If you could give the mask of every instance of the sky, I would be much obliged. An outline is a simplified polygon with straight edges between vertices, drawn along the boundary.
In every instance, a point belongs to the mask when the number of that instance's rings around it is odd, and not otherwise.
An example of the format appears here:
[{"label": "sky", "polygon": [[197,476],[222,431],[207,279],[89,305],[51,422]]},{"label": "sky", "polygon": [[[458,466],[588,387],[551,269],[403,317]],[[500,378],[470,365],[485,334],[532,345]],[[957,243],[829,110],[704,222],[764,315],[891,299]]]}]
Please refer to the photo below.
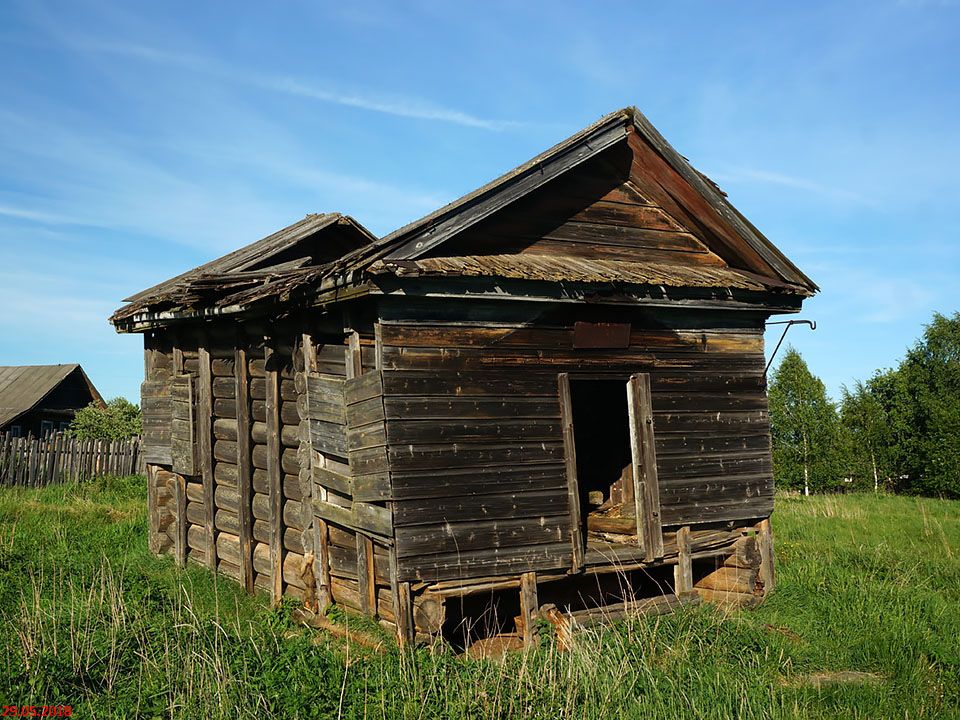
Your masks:
[{"label": "sky", "polygon": [[[138,397],[143,368],[141,336],[115,334],[106,318],[131,294],[316,212],[343,211],[380,236],[481,185],[618,107],[637,105],[677,150],[720,185],[737,207],[821,287],[799,316],[817,321],[817,331],[794,327],[788,338],[836,397],[842,386],[896,364],[934,314],[960,311],[957,172],[960,167],[960,4],[947,0],[872,0],[868,2],[729,3],[445,2],[59,2],[0,0],[0,364],[81,363],[104,396]],[[766,336],[771,349],[781,330],[774,325]]]}]

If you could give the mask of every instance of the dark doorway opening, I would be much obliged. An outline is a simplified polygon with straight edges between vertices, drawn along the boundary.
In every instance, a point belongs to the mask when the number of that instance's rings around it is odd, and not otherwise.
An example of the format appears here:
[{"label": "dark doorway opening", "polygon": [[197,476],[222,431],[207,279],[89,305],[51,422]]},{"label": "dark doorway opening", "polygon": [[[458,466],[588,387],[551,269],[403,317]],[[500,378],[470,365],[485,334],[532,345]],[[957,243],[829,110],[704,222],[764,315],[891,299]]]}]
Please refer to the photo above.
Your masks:
[{"label": "dark doorway opening", "polygon": [[574,442],[577,462],[577,483],[581,514],[581,530],[585,541],[593,534],[624,537],[636,535],[636,520],[627,385],[625,380],[587,379],[571,378],[570,385]]}]

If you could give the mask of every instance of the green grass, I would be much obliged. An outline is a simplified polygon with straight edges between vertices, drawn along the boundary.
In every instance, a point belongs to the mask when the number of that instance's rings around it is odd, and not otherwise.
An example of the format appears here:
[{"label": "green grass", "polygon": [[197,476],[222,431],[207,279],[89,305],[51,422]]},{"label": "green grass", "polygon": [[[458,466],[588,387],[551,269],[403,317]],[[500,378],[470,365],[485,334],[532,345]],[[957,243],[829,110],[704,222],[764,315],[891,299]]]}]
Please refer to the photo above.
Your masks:
[{"label": "green grass", "polygon": [[[758,609],[726,617],[704,606],[659,618],[639,619],[579,637],[575,650],[560,654],[548,640],[536,651],[509,657],[505,663],[465,660],[439,648],[377,654],[299,628],[290,622],[288,609],[269,610],[262,598],[248,598],[232,583],[194,567],[179,572],[168,558],[153,558],[147,551],[144,489],[141,478],[121,478],[78,486],[0,492],[0,705],[70,704],[76,717],[611,718],[960,718],[960,502],[868,495],[779,499],[774,520],[779,590]],[[872,672],[874,682],[816,686],[805,680],[810,674],[831,671]]]}]

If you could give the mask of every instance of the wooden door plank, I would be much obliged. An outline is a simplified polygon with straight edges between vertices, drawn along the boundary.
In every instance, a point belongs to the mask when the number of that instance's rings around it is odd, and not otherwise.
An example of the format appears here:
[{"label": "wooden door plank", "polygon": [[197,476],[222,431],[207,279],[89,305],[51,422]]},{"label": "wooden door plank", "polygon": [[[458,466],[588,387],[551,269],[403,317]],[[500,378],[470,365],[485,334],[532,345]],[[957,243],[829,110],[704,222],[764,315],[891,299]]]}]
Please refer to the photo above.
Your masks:
[{"label": "wooden door plank", "polygon": [[664,553],[660,513],[659,486],[655,451],[653,417],[649,373],[632,375],[627,385],[630,430],[638,535],[645,553],[645,561],[650,562],[663,557]]},{"label": "wooden door plank", "polygon": [[583,533],[577,474],[577,464],[573,420],[573,413],[569,374],[561,372],[558,377],[558,390],[559,394],[563,435],[565,466],[568,490],[568,499],[571,527],[571,549],[572,553],[571,572],[580,572],[583,568],[584,551],[583,540]]}]

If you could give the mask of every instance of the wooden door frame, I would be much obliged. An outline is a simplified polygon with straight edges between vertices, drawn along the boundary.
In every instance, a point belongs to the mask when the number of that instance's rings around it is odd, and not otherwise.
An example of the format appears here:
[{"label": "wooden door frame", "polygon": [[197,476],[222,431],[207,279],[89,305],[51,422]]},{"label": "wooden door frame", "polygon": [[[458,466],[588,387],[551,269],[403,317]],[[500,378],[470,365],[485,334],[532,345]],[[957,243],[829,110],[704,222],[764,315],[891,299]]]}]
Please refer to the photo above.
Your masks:
[{"label": "wooden door frame", "polygon": [[624,381],[627,395],[627,411],[633,469],[634,499],[636,504],[637,536],[646,561],[654,561],[664,556],[660,514],[659,489],[654,441],[652,408],[649,373],[565,373],[558,373],[558,386],[571,531],[572,561],[570,572],[576,573],[583,570],[585,550],[582,529],[583,520],[580,499],[570,380]]}]

